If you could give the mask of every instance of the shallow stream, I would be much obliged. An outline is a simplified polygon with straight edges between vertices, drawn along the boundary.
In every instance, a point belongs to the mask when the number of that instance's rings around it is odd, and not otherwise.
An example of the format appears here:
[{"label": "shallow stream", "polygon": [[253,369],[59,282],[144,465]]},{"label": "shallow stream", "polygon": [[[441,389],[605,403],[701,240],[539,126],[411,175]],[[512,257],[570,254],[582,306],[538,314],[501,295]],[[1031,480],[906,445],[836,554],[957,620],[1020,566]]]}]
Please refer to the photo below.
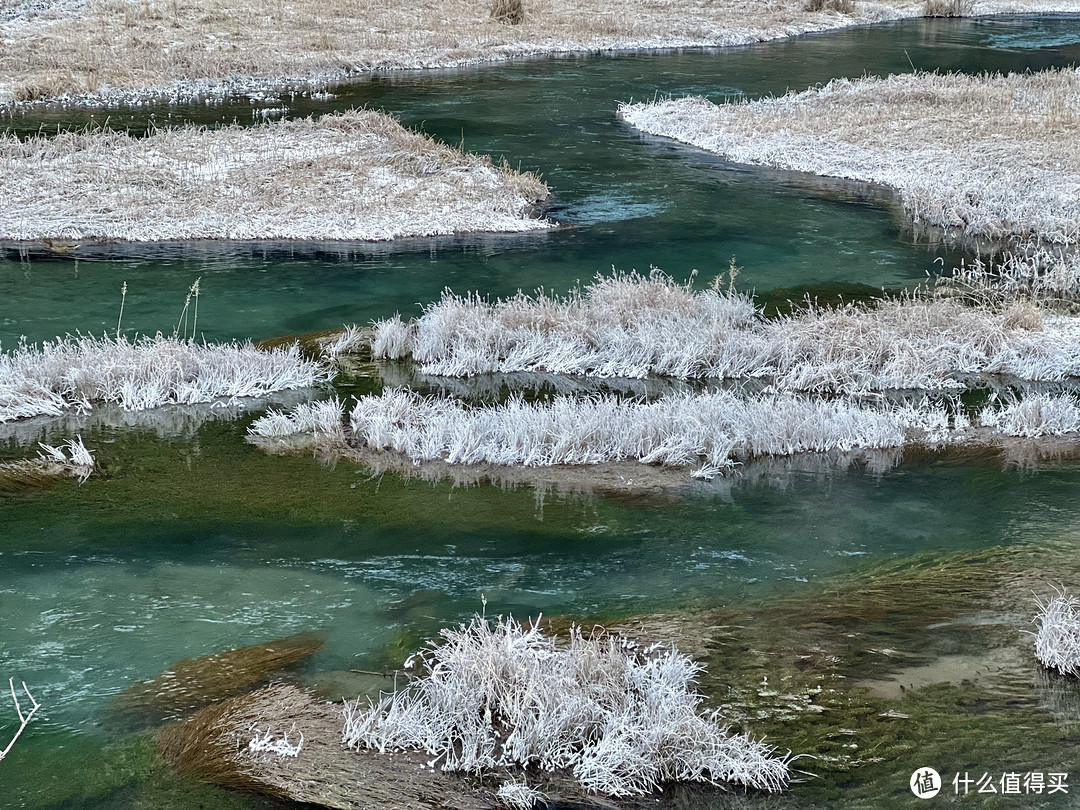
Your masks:
[{"label": "shallow stream", "polygon": [[[38,492],[0,495],[0,673],[27,681],[45,708],[0,769],[1,801],[16,807],[256,807],[264,802],[180,780],[153,765],[138,717],[116,722],[109,701],[135,680],[150,678],[176,660],[313,630],[324,635],[327,647],[288,674],[335,697],[373,688],[371,672],[390,670],[438,628],[470,616],[487,596],[489,612],[606,619],[662,613],[702,643],[710,700],[778,746],[816,754],[799,765],[815,775],[780,798],[702,795],[668,797],[669,807],[904,806],[911,770],[930,765],[942,772],[1073,771],[1080,796],[1079,690],[1041,676],[1022,633],[1034,608],[1030,596],[1060,582],[1080,583],[1080,463],[958,454],[912,456],[881,474],[834,462],[771,465],[679,493],[617,497],[433,484],[297,457],[268,457],[242,441],[250,414],[228,420],[200,411],[175,420],[80,430],[102,466],[100,476]],[[658,94],[763,95],[847,76],[925,69],[980,71],[1037,69],[1080,62],[1080,18],[911,21],[728,50],[537,59],[471,69],[378,76],[336,90],[331,102],[306,97],[94,112],[94,119],[141,132],[148,122],[263,120],[259,109],[281,107],[298,117],[367,103],[445,140],[541,172],[555,193],[551,214],[562,227],[544,235],[412,241],[391,246],[274,244],[116,246],[88,251],[77,260],[8,251],[0,261],[0,342],[114,328],[124,280],[129,284],[123,324],[131,332],[171,331],[190,283],[202,277],[199,328],[207,339],[272,337],[416,311],[446,287],[500,295],[540,286],[559,291],[609,268],[661,268],[681,279],[697,268],[702,284],[737,258],[740,285],[770,300],[814,294],[856,296],[914,284],[961,254],[916,243],[887,195],[872,188],[726,164],[694,150],[640,135],[614,119],[616,102]],[[87,123],[86,113],[38,107],[0,122],[21,132]],[[0,460],[26,456],[33,429],[0,429]],[[991,796],[1005,806],[1068,806],[1068,795]],[[367,390],[371,381],[342,380],[342,393]],[[989,806],[985,796],[953,796],[957,801]],[[3,708],[0,744],[13,729]]]}]

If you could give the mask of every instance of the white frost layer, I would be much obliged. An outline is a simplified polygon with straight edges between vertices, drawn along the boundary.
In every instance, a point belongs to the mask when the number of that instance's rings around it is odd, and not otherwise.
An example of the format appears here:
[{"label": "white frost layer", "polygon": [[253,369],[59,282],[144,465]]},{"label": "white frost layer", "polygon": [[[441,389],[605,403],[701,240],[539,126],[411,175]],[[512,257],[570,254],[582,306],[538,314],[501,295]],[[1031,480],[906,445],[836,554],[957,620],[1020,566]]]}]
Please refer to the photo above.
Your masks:
[{"label": "white frost layer", "polygon": [[416,463],[437,460],[455,464],[492,464],[514,466],[588,465],[627,460],[672,466],[702,465],[701,476],[757,456],[901,447],[913,431],[932,442],[944,440],[968,423],[943,403],[873,406],[846,400],[826,400],[789,394],[742,397],[729,391],[674,395],[650,403],[599,396],[586,398],[556,397],[548,403],[528,403],[515,398],[502,405],[471,408],[449,398],[424,398],[410,391],[389,390],[380,395],[359,397],[344,424],[344,405],[336,400],[302,405],[289,414],[273,411],[251,424],[250,435],[268,439],[304,436],[329,449],[352,447],[401,453]]},{"label": "white frost layer", "polygon": [[766,321],[749,298],[714,286],[698,292],[655,271],[647,277],[635,273],[603,277],[563,298],[542,293],[489,302],[476,296],[459,297],[448,292],[418,319],[407,323],[396,317],[376,323],[372,349],[375,359],[412,358],[423,373],[456,377],[490,373],[535,372],[606,377],[762,378],[778,389],[856,394],[895,389],[962,390],[965,378],[980,374],[1000,374],[1033,381],[1059,381],[1080,376],[1080,319],[1047,315],[1028,305],[1015,305],[1000,312],[966,306],[955,300],[911,298],[883,301],[873,306],[812,307],[787,317]]},{"label": "white frost layer", "polygon": [[272,409],[251,424],[249,436],[266,440],[304,439],[315,447],[336,453],[350,448],[398,453],[418,464],[432,460],[461,465],[480,464],[533,467],[600,464],[628,460],[675,467],[701,465],[694,475],[703,479],[755,458],[898,448],[915,441],[933,445],[991,443],[1003,436],[1031,439],[1062,436],[1080,438],[1080,400],[1072,394],[1031,394],[1002,403],[990,403],[971,420],[955,400],[874,403],[845,398],[823,398],[792,394],[741,395],[728,391],[670,395],[649,403],[606,396],[576,397],[557,396],[548,402],[528,403],[514,397],[502,405],[470,407],[447,397],[423,397],[408,390],[392,389],[358,398],[346,419],[345,405],[337,399],[302,404],[289,413]]},{"label": "white frost layer", "polygon": [[1062,590],[1054,597],[1044,604],[1040,602],[1040,610],[1033,621],[1037,626],[1035,637],[1035,655],[1043,665],[1067,675],[1080,676],[1080,599]]},{"label": "white frost layer", "polygon": [[[808,33],[923,15],[925,0],[857,1],[850,13],[807,11],[807,0],[668,0],[645,3],[635,0],[528,0],[523,24],[508,27],[490,19],[491,3],[472,0],[398,0],[364,5],[361,14],[350,0],[250,0],[241,4],[230,0],[89,0],[80,8],[75,0],[39,0],[52,10],[43,15],[13,14],[0,29],[0,104],[24,99],[63,98],[102,103],[137,102],[155,96],[178,98],[264,90],[300,83],[323,84],[372,70],[447,67],[552,53],[743,45]],[[1080,11],[1078,0],[989,0],[973,3],[970,14]],[[15,8],[32,9],[38,0],[14,0]]]},{"label": "white frost layer", "polygon": [[699,97],[620,106],[619,117],[641,130],[690,144],[735,161],[878,183],[894,188],[914,219],[938,227],[961,230],[968,237],[999,239],[1030,236],[1061,243],[1076,243],[1080,225],[1080,71],[1065,69],[1023,74],[979,75],[914,73],[883,78],[837,79],[820,88],[769,99],[718,105]]},{"label": "white frost layer", "polygon": [[0,240],[37,240],[41,239],[154,241],[200,239],[330,239],[373,240],[479,231],[526,231],[550,227],[550,222],[530,215],[529,207],[547,196],[547,188],[532,175],[493,166],[489,158],[468,155],[407,129],[385,113],[354,111],[313,120],[282,121],[263,126],[159,130],[144,139],[108,131],[63,134],[20,141],[13,136],[0,137],[0,188],[4,188],[4,203],[0,208]]},{"label": "white frost layer", "polygon": [[[576,627],[562,646],[533,626],[526,630],[510,616],[494,623],[477,616],[467,625],[442,631],[443,643],[434,643],[405,664],[423,663],[427,673],[413,681],[408,689],[383,699],[377,705],[345,704],[344,742],[351,747],[381,751],[422,750],[432,755],[443,770],[476,773],[511,767],[570,772],[585,789],[612,796],[644,795],[672,782],[732,783],[770,791],[781,790],[790,778],[788,760],[746,734],[731,734],[714,712],[704,711],[694,683],[702,668],[676,650],[642,649],[617,636],[584,637]],[[523,787],[513,793],[513,807],[528,807],[537,796]]]},{"label": "white frost layer", "polygon": [[263,397],[275,391],[309,387],[328,379],[331,374],[319,364],[304,358],[296,345],[262,352],[250,344],[204,344],[160,336],[132,341],[82,336],[61,338],[38,345],[23,345],[10,352],[0,353],[0,423],[41,415],[61,416],[67,408],[90,410],[97,404],[114,404],[126,410],[140,410],[174,404],[191,404],[250,397]]}]

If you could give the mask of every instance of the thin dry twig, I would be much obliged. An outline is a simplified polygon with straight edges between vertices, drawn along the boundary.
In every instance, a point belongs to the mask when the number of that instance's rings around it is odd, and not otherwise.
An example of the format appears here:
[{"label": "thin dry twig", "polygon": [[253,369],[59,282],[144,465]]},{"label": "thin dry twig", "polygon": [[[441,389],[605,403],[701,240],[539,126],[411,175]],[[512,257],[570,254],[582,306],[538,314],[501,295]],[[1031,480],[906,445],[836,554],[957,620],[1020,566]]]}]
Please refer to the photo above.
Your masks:
[{"label": "thin dry twig", "polygon": [[25,715],[14,686],[13,678],[9,678],[9,686],[12,699],[20,724],[18,729],[6,747],[0,753],[0,762],[6,757],[35,714],[40,708],[40,704],[32,695],[25,682],[22,682],[22,688],[31,704],[30,709]]}]

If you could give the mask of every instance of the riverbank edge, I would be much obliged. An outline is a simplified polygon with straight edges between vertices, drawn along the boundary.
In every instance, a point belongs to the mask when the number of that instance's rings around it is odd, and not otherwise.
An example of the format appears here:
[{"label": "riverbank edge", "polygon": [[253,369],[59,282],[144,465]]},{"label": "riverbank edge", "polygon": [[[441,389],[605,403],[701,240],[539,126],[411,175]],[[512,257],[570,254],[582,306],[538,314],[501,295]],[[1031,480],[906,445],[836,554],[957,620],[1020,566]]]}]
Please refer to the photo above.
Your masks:
[{"label": "riverbank edge", "polygon": [[[614,39],[609,43],[591,44],[580,42],[515,42],[494,52],[459,58],[419,57],[410,62],[400,59],[388,59],[364,65],[350,64],[334,70],[255,75],[231,74],[209,78],[175,79],[164,83],[134,88],[106,87],[97,92],[51,96],[19,101],[14,92],[0,79],[0,112],[51,105],[89,107],[144,106],[156,103],[178,104],[219,100],[246,94],[309,94],[329,90],[368,75],[457,69],[529,59],[574,56],[736,48],[807,36],[929,18],[918,10],[874,5],[881,15],[872,19],[854,19],[838,14],[788,27],[783,30],[725,29],[729,39],[713,38],[708,40],[674,37],[630,41]],[[1051,2],[1018,9],[1012,4],[986,3],[976,7],[976,12],[962,19],[987,19],[1026,16],[1080,16],[1080,2]]]}]

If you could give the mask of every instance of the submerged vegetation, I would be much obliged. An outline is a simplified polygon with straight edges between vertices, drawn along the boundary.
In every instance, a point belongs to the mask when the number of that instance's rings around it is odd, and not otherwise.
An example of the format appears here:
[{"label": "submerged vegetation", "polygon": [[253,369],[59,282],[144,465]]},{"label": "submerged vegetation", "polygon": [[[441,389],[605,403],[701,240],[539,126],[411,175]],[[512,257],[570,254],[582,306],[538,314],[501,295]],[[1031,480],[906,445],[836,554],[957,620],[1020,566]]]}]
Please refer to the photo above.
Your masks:
[{"label": "submerged vegetation", "polygon": [[1080,152],[1075,148],[1080,132],[1080,70],[1064,69],[1020,74],[944,74],[920,72],[883,78],[837,79],[820,88],[774,98],[717,105],[700,97],[621,105],[618,116],[643,131],[685,142],[738,162],[761,164],[822,175],[869,181],[894,188],[913,219],[969,239],[1003,240],[1034,236],[1045,242],[1075,244],[1080,233]]},{"label": "submerged vegetation", "polygon": [[[401,754],[393,759],[355,754],[342,744],[342,705],[316,700],[309,692],[293,685],[278,684],[204,708],[187,720],[164,727],[155,737],[162,759],[178,773],[232,789],[251,791],[280,799],[345,810],[362,810],[375,807],[391,810],[411,810],[418,807],[454,807],[463,810],[484,810],[492,806],[491,798],[460,779],[425,766],[429,757]],[[294,757],[253,748],[250,741],[263,738],[267,733],[305,739]]]},{"label": "submerged vegetation", "polygon": [[24,141],[11,135],[0,137],[0,181],[9,203],[0,211],[0,240],[107,240],[152,241],[200,239],[327,239],[376,240],[478,231],[524,231],[549,227],[550,223],[529,214],[533,206],[547,197],[548,188],[533,175],[493,165],[488,157],[468,155],[404,127],[386,113],[365,110],[249,127],[158,129],[143,139],[105,129],[37,136]]},{"label": "submerged vegetation", "polygon": [[22,344],[13,351],[0,354],[0,423],[42,415],[60,416],[70,409],[89,411],[100,404],[114,404],[126,410],[141,410],[175,404],[186,405],[249,397],[263,397],[275,391],[304,388],[326,381],[331,374],[325,367],[304,357],[296,345],[262,352],[249,343],[206,344],[160,335],[135,339],[80,336],[70,336],[33,345]]},{"label": "submerged vegetation", "polygon": [[48,486],[64,478],[75,478],[84,482],[95,470],[95,460],[92,452],[87,449],[81,438],[77,436],[61,446],[56,446],[40,443],[41,450],[34,459],[24,459],[12,462],[0,463],[0,493],[17,492]]},{"label": "submerged vegetation", "polygon": [[158,724],[165,720],[175,720],[207,705],[263,685],[282,670],[314,654],[324,647],[323,639],[310,634],[299,634],[274,641],[227,650],[195,658],[178,661],[154,678],[133,684],[118,694],[106,709],[106,719],[112,726]]}]

